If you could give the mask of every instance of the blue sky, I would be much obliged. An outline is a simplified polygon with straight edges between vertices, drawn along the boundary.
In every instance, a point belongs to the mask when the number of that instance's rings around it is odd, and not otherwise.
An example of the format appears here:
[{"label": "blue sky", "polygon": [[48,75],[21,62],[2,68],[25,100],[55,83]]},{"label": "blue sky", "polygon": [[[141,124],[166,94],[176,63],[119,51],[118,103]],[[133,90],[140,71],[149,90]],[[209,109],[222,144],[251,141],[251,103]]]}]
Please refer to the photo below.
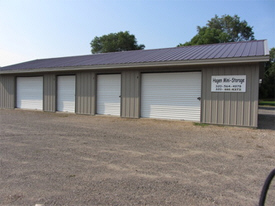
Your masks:
[{"label": "blue sky", "polygon": [[136,36],[138,43],[146,45],[146,49],[151,49],[173,47],[190,40],[197,32],[197,26],[205,26],[208,21],[217,14],[219,16],[226,14],[233,15],[237,14],[242,20],[246,20],[251,27],[252,25],[256,39],[267,39],[269,48],[275,47],[275,0],[173,0],[0,0],[0,66],[3,66],[36,59],[66,56],[70,56],[90,54],[90,42],[96,36],[123,31],[128,31]]}]

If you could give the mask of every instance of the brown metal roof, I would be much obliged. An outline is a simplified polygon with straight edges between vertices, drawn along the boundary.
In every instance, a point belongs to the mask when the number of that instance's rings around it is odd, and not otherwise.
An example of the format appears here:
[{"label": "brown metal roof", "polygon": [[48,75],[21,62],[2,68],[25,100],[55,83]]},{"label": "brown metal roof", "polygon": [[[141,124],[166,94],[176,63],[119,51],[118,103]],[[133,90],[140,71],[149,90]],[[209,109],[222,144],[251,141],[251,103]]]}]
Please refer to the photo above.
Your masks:
[{"label": "brown metal roof", "polygon": [[133,65],[141,63],[155,63],[181,61],[189,61],[210,60],[231,58],[258,57],[269,55],[266,40],[256,40],[254,41],[236,42],[204,45],[190,46],[148,50],[141,50],[118,52],[79,56],[65,57],[45,59],[40,59],[8,66],[0,68],[0,72],[6,71],[23,70],[31,70],[35,71],[36,69],[45,68],[74,67],[81,66],[114,65],[128,64]]}]

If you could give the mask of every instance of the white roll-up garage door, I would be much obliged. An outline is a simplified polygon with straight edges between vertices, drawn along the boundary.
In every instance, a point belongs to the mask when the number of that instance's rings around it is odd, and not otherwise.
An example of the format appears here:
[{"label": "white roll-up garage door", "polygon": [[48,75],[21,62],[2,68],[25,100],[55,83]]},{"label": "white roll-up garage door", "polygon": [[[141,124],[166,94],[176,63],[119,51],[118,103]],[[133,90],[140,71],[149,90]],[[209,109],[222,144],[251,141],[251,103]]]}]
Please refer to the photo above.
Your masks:
[{"label": "white roll-up garage door", "polygon": [[184,120],[195,121],[200,121],[200,101],[197,99],[201,97],[201,72],[178,72],[174,73],[148,73],[142,74],[141,101],[141,117],[149,118],[170,119]]},{"label": "white roll-up garage door", "polygon": [[58,76],[57,81],[57,111],[68,112],[75,112],[75,75],[71,75],[69,76]]},{"label": "white roll-up garage door", "polygon": [[97,114],[112,115],[120,116],[120,108],[121,102],[120,98],[121,92],[121,75],[119,74],[110,74],[106,75],[98,75],[97,78]]},{"label": "white roll-up garage door", "polygon": [[43,77],[18,77],[17,80],[17,89],[16,104],[17,108],[28,109],[43,110]]}]

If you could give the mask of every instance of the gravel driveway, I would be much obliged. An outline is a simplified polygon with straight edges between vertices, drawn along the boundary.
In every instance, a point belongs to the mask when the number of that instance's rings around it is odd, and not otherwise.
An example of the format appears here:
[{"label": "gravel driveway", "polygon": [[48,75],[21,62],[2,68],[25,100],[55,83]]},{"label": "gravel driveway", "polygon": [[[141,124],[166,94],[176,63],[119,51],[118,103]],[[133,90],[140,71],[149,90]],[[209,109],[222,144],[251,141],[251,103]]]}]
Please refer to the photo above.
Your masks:
[{"label": "gravel driveway", "polygon": [[[39,112],[16,110],[0,110],[0,205],[34,205],[38,204],[49,205],[215,205],[257,205],[262,187],[266,177],[275,166],[274,152],[275,148],[275,129],[270,122],[267,128],[263,122],[259,123],[263,129],[195,125],[190,122],[171,121],[140,119],[125,119],[113,117],[77,115],[72,114]],[[272,184],[267,201],[268,205],[275,205],[275,188]],[[269,116],[268,120],[274,123],[274,116]],[[261,116],[260,120],[266,121],[266,116]]]}]

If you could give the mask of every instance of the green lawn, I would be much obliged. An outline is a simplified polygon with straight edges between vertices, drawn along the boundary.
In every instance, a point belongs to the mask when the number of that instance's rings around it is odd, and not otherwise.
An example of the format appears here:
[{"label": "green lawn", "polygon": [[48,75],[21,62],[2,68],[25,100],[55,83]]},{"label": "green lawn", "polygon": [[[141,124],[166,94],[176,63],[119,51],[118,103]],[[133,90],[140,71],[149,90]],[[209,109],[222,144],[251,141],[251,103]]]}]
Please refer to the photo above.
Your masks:
[{"label": "green lawn", "polygon": [[271,101],[261,100],[259,101],[259,105],[271,106],[275,106],[275,101]]}]

